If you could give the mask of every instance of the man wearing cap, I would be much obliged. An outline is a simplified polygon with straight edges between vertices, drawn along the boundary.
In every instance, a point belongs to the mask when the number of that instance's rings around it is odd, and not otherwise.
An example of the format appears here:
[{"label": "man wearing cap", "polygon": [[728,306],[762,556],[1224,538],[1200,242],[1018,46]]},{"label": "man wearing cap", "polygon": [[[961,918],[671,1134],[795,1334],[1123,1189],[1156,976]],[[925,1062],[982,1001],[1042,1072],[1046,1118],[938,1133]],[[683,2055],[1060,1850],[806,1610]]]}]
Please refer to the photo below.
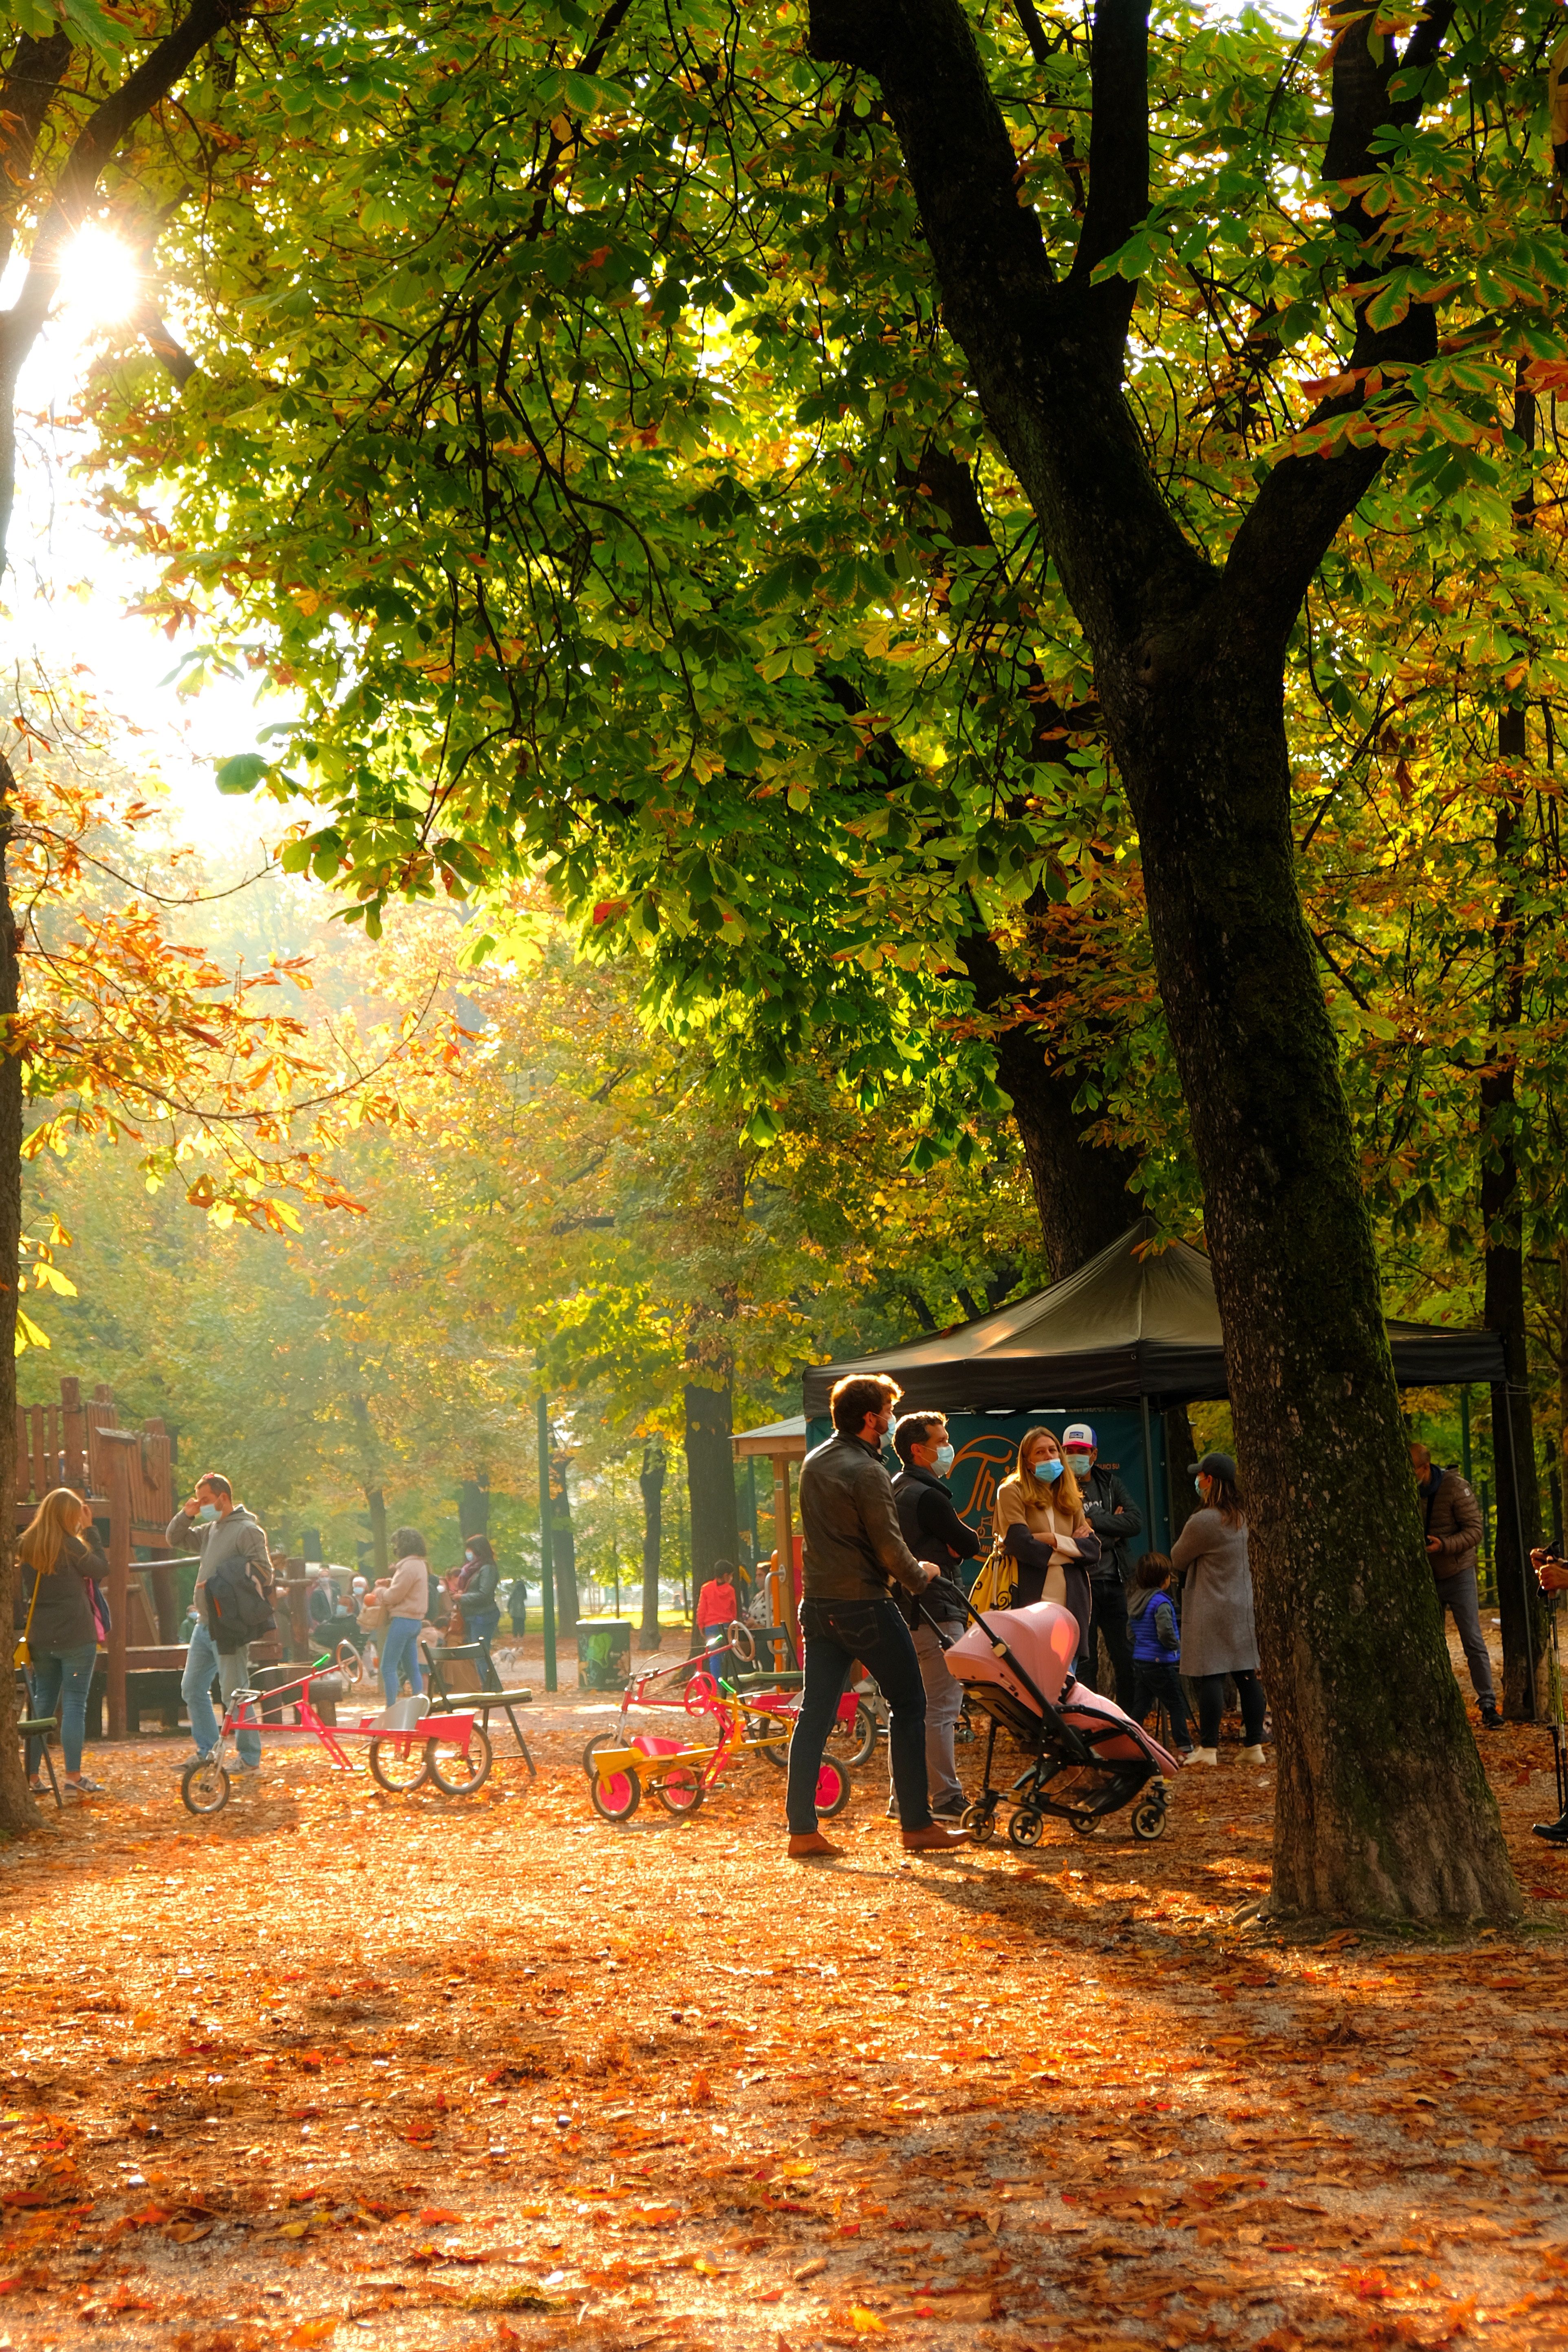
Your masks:
[{"label": "man wearing cap", "polygon": [[1097,1433],[1090,1424],[1075,1422],[1064,1431],[1062,1444],[1065,1459],[1079,1486],[1086,1518],[1102,1544],[1099,1559],[1089,1570],[1092,1612],[1088,1641],[1077,1662],[1078,1678],[1091,1689],[1096,1689],[1100,1635],[1103,1633],[1110,1660],[1117,1704],[1131,1713],[1133,1702],[1133,1678],[1126,1599],[1127,1568],[1123,1547],[1126,1540],[1142,1533],[1142,1516],[1113,1467],[1099,1465]]}]

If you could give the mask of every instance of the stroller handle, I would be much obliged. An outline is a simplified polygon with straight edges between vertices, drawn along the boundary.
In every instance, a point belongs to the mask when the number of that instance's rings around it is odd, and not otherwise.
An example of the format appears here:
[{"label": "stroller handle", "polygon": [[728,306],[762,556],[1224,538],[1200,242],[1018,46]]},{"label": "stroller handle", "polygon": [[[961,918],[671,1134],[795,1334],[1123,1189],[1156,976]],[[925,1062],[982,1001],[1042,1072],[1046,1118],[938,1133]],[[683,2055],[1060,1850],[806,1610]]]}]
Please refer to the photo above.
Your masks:
[{"label": "stroller handle", "polygon": [[[994,1632],[981,1612],[975,1610],[961,1588],[942,1578],[946,1591],[961,1602],[967,1617],[985,1633],[994,1654],[1006,1661],[1009,1672],[1019,1681],[1050,1720],[1059,1724],[1058,1713],[1005,1643]],[[945,1651],[956,1638],[944,1633],[942,1625],[923,1605],[922,1596],[915,1595],[916,1606]],[[1062,1724],[1061,1728],[1065,1733],[1068,1727]]]}]

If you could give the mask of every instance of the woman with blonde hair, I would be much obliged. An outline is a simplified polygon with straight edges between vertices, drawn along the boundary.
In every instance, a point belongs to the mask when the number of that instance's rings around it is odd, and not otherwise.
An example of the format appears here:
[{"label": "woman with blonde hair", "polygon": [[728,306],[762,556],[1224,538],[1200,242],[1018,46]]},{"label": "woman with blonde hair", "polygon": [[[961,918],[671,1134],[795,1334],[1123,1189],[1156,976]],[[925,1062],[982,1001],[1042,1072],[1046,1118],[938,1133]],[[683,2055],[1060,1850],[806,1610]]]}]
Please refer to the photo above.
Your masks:
[{"label": "woman with blonde hair", "polygon": [[994,1509],[995,1537],[1018,1565],[1017,1606],[1046,1599],[1068,1607],[1079,1622],[1081,1650],[1088,1643],[1093,1604],[1087,1570],[1100,1559],[1100,1544],[1085,1515],[1080,1491],[1053,1432],[1042,1426],[1027,1431],[1020,1442],[1016,1472],[998,1489]]},{"label": "woman with blonde hair", "polygon": [[[18,1541],[17,1623],[28,1644],[33,1709],[39,1717],[58,1715],[66,1790],[80,1795],[100,1793],[100,1785],[85,1778],[81,1767],[88,1696],[99,1647],[90,1585],[109,1572],[100,1550],[83,1538],[93,1523],[89,1507],[75,1491],[64,1486],[47,1494]],[[28,1740],[28,1781],[35,1793],[42,1793],[37,1741]]]}]

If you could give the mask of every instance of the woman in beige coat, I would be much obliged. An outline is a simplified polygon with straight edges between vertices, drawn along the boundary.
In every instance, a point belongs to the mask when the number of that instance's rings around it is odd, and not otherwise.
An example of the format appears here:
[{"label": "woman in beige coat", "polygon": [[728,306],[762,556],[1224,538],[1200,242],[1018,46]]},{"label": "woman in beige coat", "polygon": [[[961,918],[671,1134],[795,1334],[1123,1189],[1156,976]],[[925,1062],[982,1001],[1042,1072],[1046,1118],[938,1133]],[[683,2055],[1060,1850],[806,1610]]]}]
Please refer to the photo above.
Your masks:
[{"label": "woman in beige coat", "polygon": [[1091,1610],[1087,1567],[1099,1558],[1100,1543],[1084,1513],[1080,1492],[1055,1436],[1047,1428],[1026,1431],[1020,1444],[1016,1472],[998,1487],[994,1521],[996,1537],[1019,1562],[1018,1606],[1046,1599],[1068,1608],[1079,1621],[1082,1641],[1087,1642]]}]

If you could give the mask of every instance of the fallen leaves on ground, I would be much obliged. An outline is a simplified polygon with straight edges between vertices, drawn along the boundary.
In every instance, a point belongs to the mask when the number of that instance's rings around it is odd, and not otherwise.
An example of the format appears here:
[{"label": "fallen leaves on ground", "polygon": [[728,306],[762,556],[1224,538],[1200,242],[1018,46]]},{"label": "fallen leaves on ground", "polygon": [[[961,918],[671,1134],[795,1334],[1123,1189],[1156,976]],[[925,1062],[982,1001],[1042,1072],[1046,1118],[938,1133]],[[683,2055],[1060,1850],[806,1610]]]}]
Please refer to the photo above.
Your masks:
[{"label": "fallen leaves on ground", "polygon": [[[64,2342],[221,2352],[322,2346],[458,2352],[506,2345],[762,2352],[881,2343],[1025,2352],[1142,2352],[1207,2343],[1254,2352],[1325,2346],[1568,2345],[1568,2116],[1561,2099],[1568,2008],[1540,1927],[1433,1945],[1346,1929],[1296,1938],[1234,1917],[1267,1886],[1270,1782],[1232,1762],[1177,1784],[1167,1838],[1143,1847],[1117,1821],[1088,1843],[1052,1831],[1026,1858],[1002,1844],[936,1864],[904,1857],[872,1769],[843,1822],[844,1861],[804,1869],[782,1857],[779,1777],[753,1762],[682,1821],[647,1809],[622,1829],[595,1820],[576,1758],[591,1719],[563,1706],[533,1723],[540,1781],[505,1753],[477,1800],[389,1799],[312,1751],[279,1750],[261,1790],[207,1825],[190,1822],[157,1740],[95,1751],[112,1792],[4,1855],[11,1931],[0,2091],[0,2326],[16,2352]],[[1551,1786],[1546,1736],[1518,1727],[1488,1744],[1515,1852],[1548,1909],[1568,1894],[1568,1859],[1528,1848]]]}]

